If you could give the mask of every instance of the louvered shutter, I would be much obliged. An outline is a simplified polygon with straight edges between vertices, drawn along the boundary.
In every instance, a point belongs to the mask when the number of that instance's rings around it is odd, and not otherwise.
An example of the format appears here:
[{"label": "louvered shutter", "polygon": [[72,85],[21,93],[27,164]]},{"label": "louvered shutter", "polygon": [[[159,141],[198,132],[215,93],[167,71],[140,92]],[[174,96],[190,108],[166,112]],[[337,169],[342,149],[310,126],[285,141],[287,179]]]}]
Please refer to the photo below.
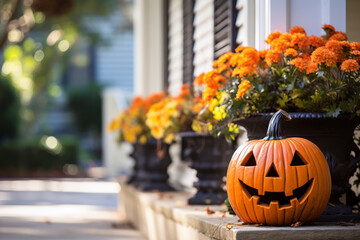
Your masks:
[{"label": "louvered shutter", "polygon": [[235,25],[237,12],[236,5],[236,0],[214,0],[214,59],[216,59],[223,54],[227,52],[235,50],[236,44],[235,44],[237,33],[237,29]]},{"label": "louvered shutter", "polygon": [[183,0],[183,83],[189,83],[193,81],[194,67],[193,61],[194,59],[194,50],[193,52],[194,42],[193,38],[194,32],[194,24],[193,26],[194,20],[194,0]]},{"label": "louvered shutter", "polygon": [[212,64],[214,57],[214,4],[213,0],[196,0],[194,7],[194,49],[194,76],[197,76],[204,72],[210,71],[212,68]]},{"label": "louvered shutter", "polygon": [[179,91],[183,81],[183,54],[184,50],[183,37],[183,0],[170,0],[168,3],[168,54],[168,82],[169,86],[168,87],[169,93],[173,95],[177,95]]}]

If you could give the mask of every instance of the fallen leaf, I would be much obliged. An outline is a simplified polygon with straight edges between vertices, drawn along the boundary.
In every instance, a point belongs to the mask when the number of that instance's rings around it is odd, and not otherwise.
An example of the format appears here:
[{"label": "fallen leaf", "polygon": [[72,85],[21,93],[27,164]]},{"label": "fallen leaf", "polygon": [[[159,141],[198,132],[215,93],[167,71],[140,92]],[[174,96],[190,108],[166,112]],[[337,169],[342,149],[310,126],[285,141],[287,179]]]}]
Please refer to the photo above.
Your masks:
[{"label": "fallen leaf", "polygon": [[209,215],[213,214],[216,212],[212,210],[211,210],[207,207],[205,210],[205,212]]},{"label": "fallen leaf", "polygon": [[226,210],[222,211],[221,211],[219,215],[219,217],[224,218],[226,214]]},{"label": "fallen leaf", "polygon": [[226,228],[229,230],[233,228],[231,227],[233,227],[231,223],[227,223],[229,224],[226,224]]},{"label": "fallen leaf", "polygon": [[299,221],[293,224],[291,224],[291,227],[299,227],[303,225],[305,223],[303,222]]}]

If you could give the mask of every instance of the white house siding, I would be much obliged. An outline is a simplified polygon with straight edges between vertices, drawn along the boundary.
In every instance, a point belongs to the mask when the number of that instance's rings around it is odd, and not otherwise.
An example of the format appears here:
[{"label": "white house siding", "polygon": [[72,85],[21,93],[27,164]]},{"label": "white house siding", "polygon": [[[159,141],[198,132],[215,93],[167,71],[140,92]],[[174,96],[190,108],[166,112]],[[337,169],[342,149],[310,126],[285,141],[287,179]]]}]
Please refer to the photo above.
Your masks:
[{"label": "white house siding", "polygon": [[133,92],[133,61],[134,58],[133,30],[125,30],[117,29],[121,20],[121,19],[118,13],[110,18],[111,20],[106,21],[101,19],[96,24],[101,34],[106,40],[106,44],[96,48],[95,51],[95,78],[98,82],[107,86],[113,86],[121,88],[124,91]]},{"label": "white house siding", "polygon": [[183,80],[183,18],[183,0],[169,0],[168,16],[169,14],[168,23],[168,71],[169,93],[173,95],[178,94]]},{"label": "white house siding", "polygon": [[164,74],[164,30],[164,9],[163,11],[164,4],[163,0],[134,0],[134,20],[135,52],[134,81],[135,79],[134,92],[138,95],[147,96],[152,93],[163,90]]},{"label": "white house siding", "polygon": [[203,72],[211,70],[213,60],[214,50],[214,20],[213,22],[214,14],[214,6],[212,0],[196,0],[194,8],[194,29],[195,27],[194,34],[194,76],[198,76]]}]

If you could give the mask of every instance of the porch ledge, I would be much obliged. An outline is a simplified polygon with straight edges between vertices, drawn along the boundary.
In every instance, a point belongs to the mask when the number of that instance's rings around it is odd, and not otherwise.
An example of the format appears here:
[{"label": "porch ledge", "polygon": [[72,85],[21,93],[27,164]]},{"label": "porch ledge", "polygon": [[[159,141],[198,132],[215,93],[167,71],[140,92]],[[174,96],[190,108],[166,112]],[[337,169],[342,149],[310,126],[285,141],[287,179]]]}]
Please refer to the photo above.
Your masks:
[{"label": "porch ledge", "polygon": [[[255,239],[286,239],[360,239],[360,224],[353,226],[328,225],[324,224],[320,225],[295,227],[279,227],[259,226],[239,225],[238,218],[230,215],[227,212],[224,217],[221,211],[225,210],[225,206],[190,206],[186,204],[186,199],[190,196],[188,193],[170,192],[165,193],[151,192],[142,192],[129,185],[121,184],[120,199],[121,212],[125,214],[126,218],[134,224],[148,239],[153,240],[188,239],[188,240],[205,239],[237,240],[244,239],[248,240]],[[216,213],[208,215],[205,210],[207,207]],[[231,225],[231,229],[226,228],[227,224]]]}]

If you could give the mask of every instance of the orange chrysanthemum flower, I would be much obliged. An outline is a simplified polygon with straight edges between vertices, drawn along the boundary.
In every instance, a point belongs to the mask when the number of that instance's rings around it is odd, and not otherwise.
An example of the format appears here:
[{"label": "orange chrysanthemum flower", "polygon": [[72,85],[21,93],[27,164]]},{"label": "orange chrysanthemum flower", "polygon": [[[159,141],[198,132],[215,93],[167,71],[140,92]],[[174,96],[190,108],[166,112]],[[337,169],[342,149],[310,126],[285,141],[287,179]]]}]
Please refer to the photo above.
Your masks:
[{"label": "orange chrysanthemum flower", "polygon": [[295,57],[299,54],[298,53],[295,49],[291,48],[290,48],[286,50],[284,54],[285,57],[290,57],[288,56]]},{"label": "orange chrysanthemum flower", "polygon": [[360,43],[358,42],[351,42],[350,45],[352,50],[360,50]]},{"label": "orange chrysanthemum flower", "polygon": [[245,47],[241,45],[240,45],[235,49],[235,53],[236,51],[237,53],[242,51],[247,47]]},{"label": "orange chrysanthemum flower", "polygon": [[195,77],[194,85],[196,85],[200,86],[204,84],[204,79],[203,81],[205,74],[206,73],[201,73],[199,76]]},{"label": "orange chrysanthemum flower", "polygon": [[308,66],[306,68],[306,73],[308,74],[318,71],[318,64],[314,63],[316,62],[310,61],[309,60]]},{"label": "orange chrysanthemum flower", "polygon": [[336,62],[341,62],[343,57],[343,51],[341,42],[336,40],[330,40],[326,43],[325,47],[333,52],[336,56]]},{"label": "orange chrysanthemum flower", "polygon": [[320,47],[315,50],[314,51],[311,56],[312,61],[317,64],[325,63],[329,67],[336,64],[336,54],[325,47]]},{"label": "orange chrysanthemum flower", "polygon": [[243,77],[249,74],[255,74],[257,71],[257,67],[260,60],[259,54],[257,50],[251,47],[246,47],[241,53],[237,54],[234,55],[230,60],[230,65],[234,67],[236,67],[232,73],[232,76],[236,76]]},{"label": "orange chrysanthemum flower", "polygon": [[300,33],[295,33],[293,34],[292,35],[292,45],[297,46],[298,46],[299,49],[308,49],[310,44],[309,39],[306,34]]},{"label": "orange chrysanthemum flower", "polygon": [[359,64],[356,60],[352,59],[348,59],[344,61],[341,65],[341,70],[346,71],[344,72],[348,72],[357,71],[359,68]]},{"label": "orange chrysanthemum flower", "polygon": [[190,84],[186,83],[182,85],[181,88],[179,95],[173,99],[183,99],[187,97],[190,97],[191,96],[191,92],[189,86],[189,85]]},{"label": "orange chrysanthemum flower", "polygon": [[207,102],[211,101],[211,100],[215,95],[217,91],[217,90],[221,88],[221,84],[219,83],[225,82],[227,81],[226,77],[225,77],[213,70],[205,74],[202,78],[202,82],[205,88],[202,96],[204,101]]},{"label": "orange chrysanthemum flower", "polygon": [[290,30],[290,34],[300,33],[302,34],[306,34],[306,32],[303,27],[297,25],[293,26]]},{"label": "orange chrysanthemum flower", "polygon": [[279,38],[282,34],[282,33],[278,31],[275,31],[271,33],[265,41],[266,43],[270,44],[275,40]]},{"label": "orange chrysanthemum flower", "polygon": [[248,80],[243,80],[240,84],[238,88],[237,94],[236,97],[238,99],[242,99],[252,85],[251,84]]},{"label": "orange chrysanthemum flower", "polygon": [[274,63],[276,63],[280,61],[282,56],[282,53],[280,51],[274,50],[272,50],[272,49],[268,51],[265,58],[265,62],[266,62],[268,66],[270,66]]},{"label": "orange chrysanthemum flower", "polygon": [[348,39],[346,34],[342,32],[336,32],[328,39],[331,40],[346,41]]},{"label": "orange chrysanthemum flower", "polygon": [[227,68],[228,66],[228,62],[232,56],[233,54],[232,52],[228,52],[219,57],[219,59],[213,62],[213,67],[216,68]]},{"label": "orange chrysanthemum flower", "polygon": [[254,66],[258,64],[260,60],[259,54],[257,50],[255,48],[249,47],[245,49],[244,49],[241,54],[242,60],[240,63],[242,66]]},{"label": "orange chrysanthemum flower", "polygon": [[324,24],[322,28],[324,31],[328,31],[335,32],[335,28],[331,25],[327,24]]},{"label": "orange chrysanthemum flower", "polygon": [[255,67],[247,66],[243,66],[245,67],[236,68],[233,70],[232,75],[233,76],[244,77],[250,74],[251,75],[256,73],[257,72]]},{"label": "orange chrysanthemum flower", "polygon": [[294,46],[292,42],[292,35],[291,35],[288,33],[283,33],[279,38],[272,41],[271,44],[271,49],[282,52],[286,50],[286,49]]},{"label": "orange chrysanthemum flower", "polygon": [[262,60],[263,59],[265,58],[268,51],[266,48],[265,50],[263,50],[259,51],[259,56]]},{"label": "orange chrysanthemum flower", "polygon": [[340,41],[340,43],[344,50],[344,48],[347,48],[348,51],[351,47],[350,43],[347,41]]},{"label": "orange chrysanthemum flower", "polygon": [[311,60],[310,55],[307,53],[303,53],[303,54],[294,59],[289,62],[290,65],[294,65],[296,67],[301,71],[303,71],[307,70],[309,64]]},{"label": "orange chrysanthemum flower", "polygon": [[316,47],[320,47],[325,45],[326,43],[326,41],[317,36],[311,35],[313,36],[309,36],[309,41],[311,46]]},{"label": "orange chrysanthemum flower", "polygon": [[350,54],[352,55],[359,56],[360,55],[360,51],[358,50],[354,50],[350,51]]}]

